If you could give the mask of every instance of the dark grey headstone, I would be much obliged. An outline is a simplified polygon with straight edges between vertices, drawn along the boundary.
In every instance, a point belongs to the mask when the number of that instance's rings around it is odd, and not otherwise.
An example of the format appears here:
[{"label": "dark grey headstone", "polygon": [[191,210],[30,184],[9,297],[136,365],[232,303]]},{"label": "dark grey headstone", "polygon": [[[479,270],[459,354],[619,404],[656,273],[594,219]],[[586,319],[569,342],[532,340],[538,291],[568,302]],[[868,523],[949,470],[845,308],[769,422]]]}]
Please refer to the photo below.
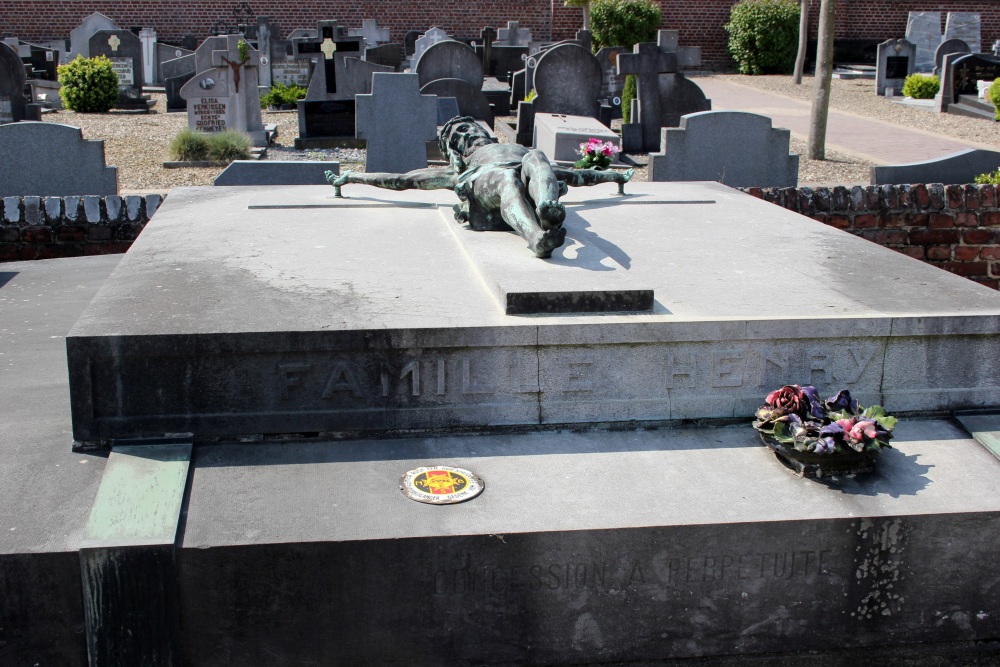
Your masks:
[{"label": "dark grey headstone", "polygon": [[184,85],[195,76],[194,70],[174,77],[168,78],[164,80],[167,110],[169,112],[182,112],[187,110],[187,101],[181,96],[180,92]]},{"label": "dark grey headstone", "polygon": [[389,67],[398,72],[401,68],[403,59],[403,48],[402,44],[383,44],[378,46],[366,48],[365,53],[365,60],[372,63]]},{"label": "dark grey headstone", "polygon": [[404,55],[408,57],[414,55],[416,40],[421,36],[422,32],[417,30],[410,30],[405,33],[403,39]]},{"label": "dark grey headstone", "polygon": [[935,72],[940,73],[944,58],[946,55],[955,53],[962,54],[972,53],[972,51],[967,43],[961,39],[955,38],[951,38],[943,41],[936,50],[934,56]]},{"label": "dark grey headstone", "polygon": [[642,150],[651,152],[659,149],[661,121],[662,115],[661,108],[661,73],[670,73],[677,72],[677,52],[664,51],[657,43],[647,43],[634,44],[632,53],[620,54],[617,61],[617,74],[621,76],[632,74],[636,75],[637,85],[637,97],[641,104],[641,113],[639,117],[632,116],[631,121],[642,126]]},{"label": "dark grey headstone", "polygon": [[214,179],[213,186],[255,186],[278,185],[327,185],[324,172],[328,170],[339,174],[339,161],[307,161],[239,160],[233,162]]},{"label": "dark grey headstone", "polygon": [[382,172],[403,173],[427,166],[426,144],[437,137],[437,98],[433,95],[421,95],[417,74],[406,73],[375,73],[373,77],[372,94],[356,96],[356,137],[367,141],[365,168],[366,172]]},{"label": "dark grey headstone", "polygon": [[534,87],[538,96],[534,103],[537,113],[547,113],[596,117],[598,112],[599,98],[603,80],[602,68],[596,57],[587,50],[574,44],[564,44],[548,50],[539,58],[534,75]]},{"label": "dark grey headstone", "polygon": [[192,53],[180,57],[162,62],[160,66],[160,71],[164,80],[188,74],[192,74],[196,73],[196,55]]},{"label": "dark grey headstone", "polygon": [[0,41],[0,124],[14,123],[25,119],[25,104],[29,101],[25,98],[24,91],[26,78],[23,63],[15,50]]},{"label": "dark grey headstone", "polygon": [[293,40],[295,58],[313,60],[314,64],[306,98],[310,101],[352,101],[356,94],[365,94],[371,92],[371,74],[381,71],[391,72],[392,68],[361,60],[363,52],[363,38],[359,36],[348,36],[345,30],[335,21],[322,21],[318,24],[317,37]]},{"label": "dark grey headstone", "polygon": [[458,104],[456,99],[452,97],[443,97],[437,96],[437,125],[442,126],[449,120],[460,115]]},{"label": "dark grey headstone", "polygon": [[348,137],[353,138],[355,134],[355,101],[317,101],[299,100],[297,104],[299,129],[299,137],[312,139],[330,137]]},{"label": "dark grey headstone", "polygon": [[140,39],[129,30],[99,30],[91,36],[89,46],[91,57],[103,55],[110,59],[119,78],[120,103],[137,98],[141,93],[143,78],[143,62],[142,45]]},{"label": "dark grey headstone", "polygon": [[492,45],[490,50],[491,58],[489,67],[487,73],[498,78],[500,81],[508,81],[513,72],[519,71],[524,68],[524,62],[522,56],[526,57],[528,53],[528,47],[522,46],[514,46]]},{"label": "dark grey headstone", "polygon": [[429,95],[433,94],[442,97],[452,97],[456,99],[461,115],[468,115],[480,120],[486,121],[492,126],[494,115],[483,92],[462,79],[439,79],[422,86],[420,92]]},{"label": "dark grey headstone", "polygon": [[662,129],[662,152],[650,154],[649,176],[651,181],[717,181],[733,187],[795,187],[797,183],[799,157],[789,153],[790,132],[786,129],[773,128],[769,117],[752,113],[723,111],[709,111],[685,116],[680,121],[680,127]]},{"label": "dark grey headstone", "polygon": [[181,46],[185,49],[192,52],[197,49],[198,45],[197,37],[193,33],[189,32],[182,37],[181,42]]},{"label": "dark grey headstone", "polygon": [[876,185],[889,184],[942,183],[947,184],[965,184],[972,183],[977,175],[997,170],[1000,166],[1000,152],[982,149],[966,149],[937,159],[907,164],[875,166],[871,167],[871,182]]},{"label": "dark grey headstone", "polygon": [[711,110],[711,101],[706,98],[704,93],[696,83],[685,77],[681,72],[660,74],[658,78],[660,101],[660,127],[676,127],[680,125],[681,117],[690,114]]},{"label": "dark grey headstone", "polygon": [[44,122],[19,122],[0,126],[0,155],[5,156],[0,162],[0,196],[27,196],[114,195],[118,193],[116,167],[105,167],[104,141],[83,140],[81,129],[66,125]]},{"label": "dark grey headstone", "polygon": [[414,70],[419,77],[419,81],[421,86],[440,79],[462,79],[481,89],[484,79],[484,73],[482,63],[472,48],[464,43],[452,40],[445,40],[433,44],[426,49],[414,65]]},{"label": "dark grey headstone", "polygon": [[193,64],[194,50],[189,50],[182,47],[158,42],[156,45],[156,53],[158,66],[159,76],[161,80],[165,79],[169,76],[176,76],[184,72],[182,71],[164,71],[164,67],[167,63],[187,56],[191,56],[192,68]]},{"label": "dark grey headstone", "polygon": [[905,39],[890,39],[879,44],[877,51],[876,82],[876,95],[885,95],[886,88],[891,88],[897,92],[901,91],[906,78],[914,72],[916,49],[913,44]]},{"label": "dark grey headstone", "polygon": [[978,95],[977,80],[984,80],[992,81],[1000,77],[1000,57],[984,54],[978,54],[974,53],[957,57],[952,63],[953,101],[956,101],[959,95],[972,94]]}]

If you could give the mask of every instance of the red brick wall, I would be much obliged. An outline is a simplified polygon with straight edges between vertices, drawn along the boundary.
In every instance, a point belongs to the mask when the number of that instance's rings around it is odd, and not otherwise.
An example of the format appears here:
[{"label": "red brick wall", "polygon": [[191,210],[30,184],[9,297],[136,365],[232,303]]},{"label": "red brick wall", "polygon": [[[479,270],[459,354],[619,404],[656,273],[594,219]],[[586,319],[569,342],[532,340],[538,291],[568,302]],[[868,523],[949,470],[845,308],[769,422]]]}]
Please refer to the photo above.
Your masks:
[{"label": "red brick wall", "polygon": [[[319,19],[337,19],[349,27],[360,27],[362,19],[376,19],[380,25],[391,28],[393,39],[400,39],[406,30],[439,26],[460,37],[475,37],[484,25],[504,26],[512,19],[531,29],[536,37],[570,38],[582,24],[582,9],[563,7],[563,0],[469,0],[446,2],[421,0],[253,0],[249,3],[259,15],[269,16],[284,34],[295,28],[314,26]],[[3,0],[0,4],[0,28],[5,35],[28,39],[65,39],[86,15],[99,10],[123,27],[140,26],[156,28],[161,41],[178,41],[188,30],[203,38],[218,19],[230,19],[237,0]],[[885,39],[904,36],[907,11],[976,11],[982,15],[983,45],[988,48],[1000,35],[1000,0],[950,0],[946,2],[885,0],[837,0],[837,38]],[[723,29],[735,0],[659,0],[663,10],[664,27],[680,30],[682,45],[702,45],[704,61],[719,64],[729,61],[725,50],[726,34]],[[820,0],[811,0],[812,34],[815,36]]]},{"label": "red brick wall", "polygon": [[746,189],[748,193],[938,267],[995,289],[1000,289],[1000,208],[998,204],[999,187],[992,185],[966,185],[916,184],[822,188]]}]

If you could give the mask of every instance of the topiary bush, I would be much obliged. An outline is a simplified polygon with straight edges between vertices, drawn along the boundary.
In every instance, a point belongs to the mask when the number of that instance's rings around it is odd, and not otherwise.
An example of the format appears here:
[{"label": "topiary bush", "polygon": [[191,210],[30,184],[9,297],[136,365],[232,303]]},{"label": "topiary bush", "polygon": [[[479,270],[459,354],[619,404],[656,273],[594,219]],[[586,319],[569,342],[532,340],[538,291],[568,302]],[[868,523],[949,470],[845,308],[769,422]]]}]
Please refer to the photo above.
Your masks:
[{"label": "topiary bush", "polygon": [[662,21],[662,13],[659,5],[647,0],[592,0],[591,5],[591,29],[593,37],[593,46],[595,50],[605,46],[619,46],[630,47],[637,43],[656,41],[656,32]]},{"label": "topiary bush", "polygon": [[742,0],[731,9],[730,22],[723,27],[729,33],[728,48],[730,55],[736,61],[739,73],[756,75],[773,73],[786,74],[792,72],[797,52],[800,11],[800,4],[794,0]]},{"label": "topiary bush", "polygon": [[996,120],[1000,121],[1000,78],[996,78],[987,90],[986,94],[986,98],[993,104],[996,109],[995,114]]},{"label": "topiary bush", "polygon": [[904,80],[903,95],[915,99],[933,99],[940,89],[940,81],[938,76],[930,75],[926,75],[917,73],[909,76]]},{"label": "topiary bush", "polygon": [[58,67],[58,80],[61,85],[59,93],[65,108],[81,113],[104,113],[111,109],[119,98],[119,80],[110,60],[104,56],[89,58],[79,56],[67,64]]}]

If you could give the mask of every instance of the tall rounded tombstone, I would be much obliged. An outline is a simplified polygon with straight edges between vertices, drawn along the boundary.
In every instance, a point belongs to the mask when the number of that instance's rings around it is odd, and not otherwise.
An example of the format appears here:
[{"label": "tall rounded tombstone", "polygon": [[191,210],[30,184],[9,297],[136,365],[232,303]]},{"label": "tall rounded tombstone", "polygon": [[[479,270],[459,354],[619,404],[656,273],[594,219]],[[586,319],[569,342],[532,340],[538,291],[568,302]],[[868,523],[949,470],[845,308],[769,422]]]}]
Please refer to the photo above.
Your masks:
[{"label": "tall rounded tombstone", "polygon": [[24,64],[16,51],[5,43],[0,42],[0,124],[19,122],[25,120],[25,106],[27,102],[24,92],[26,80]]},{"label": "tall rounded tombstone", "polygon": [[954,53],[963,54],[971,53],[971,48],[965,41],[955,38],[943,40],[934,52],[934,72],[940,75],[942,65],[945,55]]},{"label": "tall rounded tombstone", "polygon": [[596,117],[599,109],[599,99],[603,78],[602,68],[597,58],[586,49],[576,44],[566,43],[550,48],[539,57],[534,71],[533,84],[537,94],[534,104],[535,112]]},{"label": "tall rounded tombstone", "polygon": [[466,81],[476,88],[481,90],[484,79],[484,73],[481,61],[472,48],[464,43],[453,40],[446,40],[434,44],[427,48],[416,62],[414,69],[419,78],[419,82],[421,86],[440,79],[461,79]]},{"label": "tall rounded tombstone", "polygon": [[474,86],[465,80],[452,78],[434,80],[420,87],[420,93],[426,95],[432,94],[441,97],[452,97],[457,101],[460,115],[472,116],[474,119],[487,121],[492,128],[494,118],[494,114],[487,99],[480,88]]}]

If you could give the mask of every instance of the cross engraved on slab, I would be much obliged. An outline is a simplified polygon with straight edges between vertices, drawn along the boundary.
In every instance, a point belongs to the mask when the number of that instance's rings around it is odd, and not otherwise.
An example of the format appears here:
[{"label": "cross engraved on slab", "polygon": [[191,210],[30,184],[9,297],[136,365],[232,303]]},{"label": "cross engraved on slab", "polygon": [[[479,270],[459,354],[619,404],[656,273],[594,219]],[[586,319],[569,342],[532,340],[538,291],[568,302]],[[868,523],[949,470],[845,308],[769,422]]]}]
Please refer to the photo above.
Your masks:
[{"label": "cross engraved on slab", "polygon": [[293,40],[295,58],[308,58],[316,62],[316,68],[322,68],[320,72],[325,78],[325,86],[323,90],[328,94],[334,94],[338,93],[337,84],[337,70],[338,62],[343,68],[343,61],[347,54],[352,52],[360,57],[362,37],[346,35],[344,29],[339,26],[337,21],[321,21],[318,26],[318,37],[309,39],[297,39]]},{"label": "cross engraved on slab", "polygon": [[120,38],[116,35],[112,34],[108,39],[108,43],[111,48],[113,52],[117,52],[119,46],[121,42]]}]

